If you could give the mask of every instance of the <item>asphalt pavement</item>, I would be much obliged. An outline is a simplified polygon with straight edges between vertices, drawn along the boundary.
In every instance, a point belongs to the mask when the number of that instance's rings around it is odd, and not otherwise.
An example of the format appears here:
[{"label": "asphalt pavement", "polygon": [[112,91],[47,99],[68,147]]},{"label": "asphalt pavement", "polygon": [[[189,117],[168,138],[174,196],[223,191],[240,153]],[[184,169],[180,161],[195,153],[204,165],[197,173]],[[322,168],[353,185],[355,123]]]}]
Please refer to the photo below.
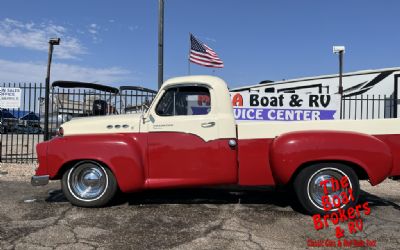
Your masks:
[{"label": "asphalt pavement", "polygon": [[[116,200],[108,207],[95,209],[74,207],[67,202],[60,189],[60,184],[57,180],[44,187],[32,187],[28,181],[6,180],[0,177],[0,249],[162,249],[300,249],[333,246],[338,244],[333,224],[322,230],[315,230],[312,217],[298,212],[291,196],[282,191],[266,190],[245,190],[225,188],[210,188],[148,191],[132,194],[119,194]],[[368,202],[372,213],[362,216],[362,230],[351,236],[346,229],[347,223],[338,224],[346,231],[341,243],[346,239],[348,247],[367,242],[375,249],[400,249],[400,182],[388,181],[377,187],[369,187],[369,183],[363,183],[361,202]]]}]

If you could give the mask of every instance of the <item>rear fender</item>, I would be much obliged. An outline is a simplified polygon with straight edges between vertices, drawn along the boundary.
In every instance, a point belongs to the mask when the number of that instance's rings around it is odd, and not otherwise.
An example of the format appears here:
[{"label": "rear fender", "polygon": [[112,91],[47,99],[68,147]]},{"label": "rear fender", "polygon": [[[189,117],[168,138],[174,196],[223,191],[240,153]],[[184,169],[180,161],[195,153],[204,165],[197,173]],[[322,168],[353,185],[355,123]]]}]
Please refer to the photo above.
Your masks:
[{"label": "rear fender", "polygon": [[392,157],[389,147],[383,142],[375,137],[370,135],[352,132],[318,131],[308,131],[304,132],[293,132],[284,134],[276,138],[273,143],[271,158],[274,177],[279,184],[287,184],[297,169],[302,166],[310,162],[325,161],[342,161],[354,163],[364,169],[367,174],[372,185],[376,185],[388,177],[392,168]]},{"label": "rear fender", "polygon": [[85,160],[94,160],[103,163],[108,166],[115,176],[119,187],[124,192],[129,192],[143,188],[146,175],[145,170],[145,139],[143,135],[139,134],[107,134],[103,135],[83,135],[58,137],[48,142],[47,159],[48,173],[51,179],[57,178],[63,166],[73,161]]}]

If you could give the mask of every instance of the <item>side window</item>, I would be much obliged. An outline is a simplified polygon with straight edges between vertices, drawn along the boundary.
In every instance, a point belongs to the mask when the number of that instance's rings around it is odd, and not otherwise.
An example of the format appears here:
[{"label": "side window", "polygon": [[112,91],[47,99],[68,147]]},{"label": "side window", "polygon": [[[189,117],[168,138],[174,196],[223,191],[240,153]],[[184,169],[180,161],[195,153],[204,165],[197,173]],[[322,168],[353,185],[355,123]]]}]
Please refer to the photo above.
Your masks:
[{"label": "side window", "polygon": [[193,115],[205,115],[209,113],[211,109],[211,101],[209,89],[205,87],[195,86],[188,87],[171,88],[166,91],[160,100],[156,107],[156,111],[157,115],[164,116]]},{"label": "side window", "polygon": [[271,87],[269,88],[265,88],[264,92],[265,90],[265,93],[275,93],[275,88]]},{"label": "side window", "polygon": [[174,106],[176,93],[177,89],[175,88],[171,88],[166,91],[163,96],[160,100],[156,108],[156,113],[161,116],[172,116],[174,113]]}]

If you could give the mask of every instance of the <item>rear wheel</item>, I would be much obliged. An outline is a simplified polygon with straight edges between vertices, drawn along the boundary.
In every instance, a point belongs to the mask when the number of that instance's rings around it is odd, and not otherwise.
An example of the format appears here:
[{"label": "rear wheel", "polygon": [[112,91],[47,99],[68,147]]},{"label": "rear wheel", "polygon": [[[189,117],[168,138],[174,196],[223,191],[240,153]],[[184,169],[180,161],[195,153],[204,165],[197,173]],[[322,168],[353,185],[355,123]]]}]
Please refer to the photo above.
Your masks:
[{"label": "rear wheel", "polygon": [[97,162],[84,160],[77,163],[74,166],[64,173],[62,180],[62,190],[67,199],[74,205],[85,207],[97,207],[106,205],[114,196],[117,190],[117,183],[113,174],[108,168]]},{"label": "rear wheel", "polygon": [[[355,205],[357,203],[360,191],[358,178],[354,171],[347,165],[339,163],[317,163],[303,169],[296,177],[294,181],[294,190],[301,206],[310,214],[324,214],[336,211],[340,208],[345,209]],[[348,180],[347,188],[342,186],[341,181],[343,178]],[[324,208],[330,208],[329,210],[325,210]],[[323,186],[324,180],[326,184]]]}]

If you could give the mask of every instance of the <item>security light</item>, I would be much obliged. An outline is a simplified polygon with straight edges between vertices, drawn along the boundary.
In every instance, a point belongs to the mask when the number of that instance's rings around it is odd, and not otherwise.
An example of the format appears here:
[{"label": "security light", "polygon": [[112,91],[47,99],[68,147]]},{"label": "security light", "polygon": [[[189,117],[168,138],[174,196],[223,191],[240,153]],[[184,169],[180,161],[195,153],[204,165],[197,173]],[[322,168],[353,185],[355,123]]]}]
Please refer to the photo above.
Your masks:
[{"label": "security light", "polygon": [[345,46],[333,46],[333,53],[335,54],[342,53],[340,52],[344,53],[345,51]]},{"label": "security light", "polygon": [[53,45],[59,45],[60,43],[60,38],[51,38],[49,41],[50,44]]}]

